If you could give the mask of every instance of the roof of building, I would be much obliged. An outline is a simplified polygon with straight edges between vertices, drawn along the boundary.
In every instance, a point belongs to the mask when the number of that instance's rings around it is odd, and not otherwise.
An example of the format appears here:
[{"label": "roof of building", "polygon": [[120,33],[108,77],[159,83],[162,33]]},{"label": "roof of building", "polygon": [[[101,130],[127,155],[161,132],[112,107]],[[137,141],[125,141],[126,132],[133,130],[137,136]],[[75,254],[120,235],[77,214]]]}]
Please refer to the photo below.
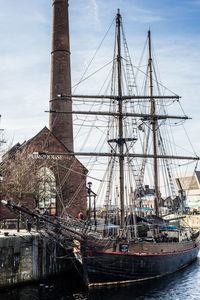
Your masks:
[{"label": "roof of building", "polygon": [[[24,141],[21,145],[19,142],[17,143],[6,152],[2,157],[2,162],[6,161],[6,160],[11,158],[14,157],[17,151],[22,151],[22,150],[32,146],[33,143],[44,134],[46,135],[45,139],[41,139],[42,142],[39,144],[35,145],[35,150],[33,151],[38,151],[38,152],[47,150],[47,148],[49,152],[69,152],[69,151],[65,145],[45,126],[42,130],[41,130],[34,136],[27,141]],[[52,151],[48,146],[48,141],[50,140],[50,136],[52,139],[52,136],[54,141],[56,141],[52,144],[54,148],[58,148],[55,150],[57,151]],[[80,165],[86,170],[87,170],[85,166],[75,157],[75,158]],[[57,143],[57,147],[56,146]]]}]

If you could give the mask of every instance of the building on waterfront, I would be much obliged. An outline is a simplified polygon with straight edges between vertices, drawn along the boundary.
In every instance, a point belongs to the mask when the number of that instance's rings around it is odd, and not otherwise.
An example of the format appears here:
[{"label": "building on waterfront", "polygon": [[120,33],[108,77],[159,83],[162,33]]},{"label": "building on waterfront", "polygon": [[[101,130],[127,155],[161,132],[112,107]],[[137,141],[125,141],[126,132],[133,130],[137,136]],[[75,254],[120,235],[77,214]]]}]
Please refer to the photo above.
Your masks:
[{"label": "building on waterfront", "polygon": [[[42,213],[47,209],[50,214],[62,215],[66,213],[77,216],[80,210],[86,211],[86,177],[87,171],[84,167],[75,157],[59,155],[59,153],[66,153],[68,150],[62,142],[45,126],[37,135],[21,145],[19,143],[10,149],[3,157],[3,161],[1,165],[1,169],[3,176],[3,193],[6,198],[12,198],[16,201],[32,209],[38,207]],[[6,207],[1,205],[0,212],[0,218],[10,218],[15,216],[8,211]],[[57,152],[57,155],[46,155],[38,154],[44,151],[53,152]]]},{"label": "building on waterfront", "polygon": [[185,206],[190,208],[191,209],[195,209],[200,210],[200,171],[194,171],[194,172],[183,175],[175,176],[175,180],[179,190],[183,190],[185,193],[186,198],[185,205]]},{"label": "building on waterfront", "polygon": [[[72,114],[58,114],[54,111],[72,111],[72,102],[70,97],[63,98],[59,95],[71,95],[70,45],[69,38],[68,5],[68,0],[53,0],[53,24],[52,41],[51,64],[50,108],[49,117],[49,130],[46,126],[35,136],[22,144],[19,143],[14,146],[3,156],[3,160],[1,166],[1,171],[3,175],[2,188],[2,197],[11,198],[20,203],[27,206],[32,209],[38,207],[42,213],[46,210],[50,213],[60,216],[66,213],[76,216],[81,211],[86,214],[86,179],[87,169],[72,155],[68,156],[67,153],[72,153],[74,149],[73,140],[73,127]],[[10,218],[15,216],[0,204],[0,218]],[[43,152],[56,153],[56,155],[43,155]]]}]

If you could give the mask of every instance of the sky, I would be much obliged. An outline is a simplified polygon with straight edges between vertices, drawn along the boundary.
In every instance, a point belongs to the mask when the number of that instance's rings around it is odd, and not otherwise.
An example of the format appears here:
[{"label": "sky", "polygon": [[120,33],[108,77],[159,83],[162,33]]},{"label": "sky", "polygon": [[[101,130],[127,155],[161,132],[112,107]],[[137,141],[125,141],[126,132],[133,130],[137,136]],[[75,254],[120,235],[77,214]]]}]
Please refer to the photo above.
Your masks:
[{"label": "sky", "polygon": [[[200,103],[200,1],[196,0],[75,0],[69,0],[72,77],[72,86],[79,81],[92,56],[102,39],[115,16],[117,8],[120,8],[131,55],[134,56],[134,61],[138,61],[139,55],[143,48],[148,29],[151,28],[153,44],[162,81],[168,88],[181,96],[182,105],[188,116],[192,117],[187,126],[190,138],[199,156],[200,154],[199,123]],[[5,129],[5,136],[8,145],[29,139],[42,129],[45,125],[48,126],[48,114],[44,112],[48,107],[50,83],[50,63],[51,41],[52,11],[52,0],[0,0],[0,100],[1,128]],[[103,58],[106,54],[108,45],[105,46]]]}]

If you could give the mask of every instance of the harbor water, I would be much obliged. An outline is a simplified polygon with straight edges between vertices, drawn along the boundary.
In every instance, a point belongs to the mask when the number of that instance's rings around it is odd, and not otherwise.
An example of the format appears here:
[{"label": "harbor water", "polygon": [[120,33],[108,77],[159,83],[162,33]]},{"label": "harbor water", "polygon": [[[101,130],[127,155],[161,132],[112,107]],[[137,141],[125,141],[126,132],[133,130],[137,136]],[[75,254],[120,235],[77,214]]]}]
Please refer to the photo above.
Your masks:
[{"label": "harbor water", "polygon": [[11,288],[0,291],[0,300],[51,300],[80,299],[84,300],[88,299],[103,300],[127,300],[131,299],[138,300],[152,300],[156,299],[163,300],[200,300],[200,255],[197,260],[187,267],[175,273],[162,278],[149,281],[138,284],[134,284],[114,287],[100,288],[85,290],[80,280],[71,277],[63,276],[16,288]]}]

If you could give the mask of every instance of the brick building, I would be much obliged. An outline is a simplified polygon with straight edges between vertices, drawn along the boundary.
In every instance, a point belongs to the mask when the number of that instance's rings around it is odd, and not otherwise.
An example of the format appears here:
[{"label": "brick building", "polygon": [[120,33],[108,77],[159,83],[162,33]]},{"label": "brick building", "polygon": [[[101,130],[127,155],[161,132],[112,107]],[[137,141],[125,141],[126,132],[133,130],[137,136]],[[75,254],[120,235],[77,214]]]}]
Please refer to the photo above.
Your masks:
[{"label": "brick building", "polygon": [[[87,171],[75,156],[59,155],[60,153],[73,153],[73,127],[72,114],[56,114],[55,111],[72,111],[72,102],[70,96],[63,100],[60,94],[71,95],[70,43],[69,39],[68,4],[68,0],[53,0],[53,22],[52,41],[51,64],[51,73],[49,128],[45,127],[35,136],[22,144],[17,144],[13,147],[4,155],[1,170],[3,175],[2,188],[2,197],[12,198],[16,201],[32,209],[38,207],[42,212],[47,209],[53,214],[60,216],[67,214],[77,216],[80,210],[86,214],[86,177]],[[15,216],[0,204],[0,218],[11,218]],[[36,153],[45,151],[49,153],[54,152],[58,153],[58,155],[37,155]]]},{"label": "brick building", "polygon": [[[32,209],[39,208],[41,212],[48,210],[51,214],[55,214],[61,216],[65,214],[69,214],[76,217],[80,211],[86,212],[86,178],[87,170],[75,157],[59,155],[38,155],[38,152],[46,151],[51,152],[63,153],[68,151],[63,143],[59,141],[53,133],[45,126],[37,135],[21,145],[19,143],[12,148],[4,155],[1,169],[3,176],[2,184],[4,197],[8,198],[13,198],[15,202],[20,203]],[[0,218],[15,218],[16,216],[0,203]]]}]

